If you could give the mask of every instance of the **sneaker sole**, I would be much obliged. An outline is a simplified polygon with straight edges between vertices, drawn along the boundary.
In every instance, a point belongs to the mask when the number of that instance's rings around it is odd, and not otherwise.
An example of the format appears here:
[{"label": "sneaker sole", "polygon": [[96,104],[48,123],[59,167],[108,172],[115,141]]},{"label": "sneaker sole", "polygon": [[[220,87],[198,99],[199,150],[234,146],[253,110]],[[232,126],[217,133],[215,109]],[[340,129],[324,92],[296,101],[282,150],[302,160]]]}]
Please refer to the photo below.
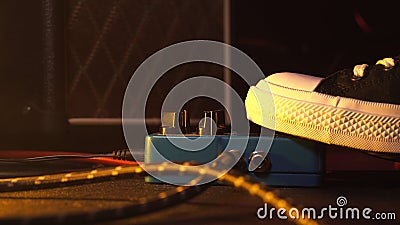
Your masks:
[{"label": "sneaker sole", "polygon": [[[261,126],[278,131],[294,135],[329,144],[333,144],[347,147],[376,152],[395,153],[400,153],[400,142],[399,138],[400,128],[400,120],[399,116],[400,108],[398,105],[368,102],[355,99],[337,97],[310,91],[305,91],[287,88],[267,83],[266,81],[262,80],[257,85],[250,88],[245,102],[248,119]],[[275,107],[271,107],[273,103]]]}]

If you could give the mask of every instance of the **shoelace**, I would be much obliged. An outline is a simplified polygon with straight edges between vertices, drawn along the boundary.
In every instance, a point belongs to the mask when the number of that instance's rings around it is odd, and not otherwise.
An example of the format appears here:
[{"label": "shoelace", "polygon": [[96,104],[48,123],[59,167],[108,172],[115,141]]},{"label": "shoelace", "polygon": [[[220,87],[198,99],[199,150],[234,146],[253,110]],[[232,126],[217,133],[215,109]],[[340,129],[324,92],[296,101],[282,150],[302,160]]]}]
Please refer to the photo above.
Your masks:
[{"label": "shoelace", "polygon": [[[361,79],[363,76],[364,78],[365,71],[368,66],[368,64],[363,64],[359,65],[356,65],[353,69],[353,73],[352,80],[355,81]],[[379,64],[384,66],[385,67],[385,71],[389,70],[395,66],[396,64],[396,60],[393,58],[385,58],[376,62],[376,66],[377,65]]]}]

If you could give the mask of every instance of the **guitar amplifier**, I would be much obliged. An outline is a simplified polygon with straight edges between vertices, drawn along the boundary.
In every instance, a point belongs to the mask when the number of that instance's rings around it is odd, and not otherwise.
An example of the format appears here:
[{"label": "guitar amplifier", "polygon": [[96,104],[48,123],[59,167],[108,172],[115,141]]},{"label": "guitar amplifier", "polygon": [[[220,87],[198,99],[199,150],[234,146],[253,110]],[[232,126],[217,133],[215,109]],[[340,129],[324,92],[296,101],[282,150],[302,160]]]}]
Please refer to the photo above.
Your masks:
[{"label": "guitar amplifier", "polygon": [[[224,30],[226,19],[224,21],[224,6],[226,1],[220,0],[208,0],[204,1],[190,0],[171,0],[167,1],[153,0],[86,0],[67,1],[66,10],[66,24],[67,88],[67,95],[68,117],[73,118],[121,118],[122,100],[126,86],[134,71],[150,56],[159,50],[172,44],[184,41],[198,39],[207,39],[224,42],[227,35]],[[147,111],[148,118],[160,118],[162,99],[178,83],[190,77],[201,75],[208,75],[223,79],[223,68],[209,63],[195,63],[179,66],[168,72],[160,79],[152,90]]]},{"label": "guitar amplifier", "polygon": [[[123,96],[127,85],[133,73],[146,58],[163,48],[179,42],[196,39],[205,39],[225,42],[229,42],[229,0],[171,0],[167,1],[153,0],[46,0],[40,1],[6,0],[0,2],[1,32],[0,42],[1,101],[0,130],[6,141],[1,144],[5,148],[66,148],[77,147],[77,150],[88,150],[92,147],[99,151],[97,147],[101,146],[107,151],[116,146],[123,147],[125,143],[121,126],[121,112]],[[208,75],[224,80],[227,74],[223,67],[209,63],[199,63],[182,65],[167,72],[156,84],[151,92],[146,110],[146,120],[151,130],[152,125],[158,129],[162,100],[174,86],[187,78],[200,75]],[[206,104],[215,107],[218,103],[200,98],[188,103],[188,107],[203,111]]]},{"label": "guitar amplifier", "polygon": [[[87,149],[94,148],[98,151],[102,149],[106,151],[116,147],[126,147],[121,125],[122,105],[125,90],[130,79],[135,71],[149,56],[166,47],[183,41],[205,39],[223,42],[229,42],[229,11],[229,1],[225,0],[171,0],[167,1],[153,0],[74,0],[66,2],[65,18],[66,48],[66,97],[67,114],[70,125],[70,143],[75,148]],[[212,76],[222,80],[226,78],[226,70],[221,66],[210,63],[196,62],[178,66],[165,73],[156,83],[151,90],[146,109],[146,123],[150,132],[157,130],[160,122],[161,107],[165,97],[175,85],[191,77],[202,75]],[[187,107],[199,112],[211,107],[219,106],[217,102],[204,98],[199,98],[187,103]],[[145,146],[136,146],[140,148]]]}]

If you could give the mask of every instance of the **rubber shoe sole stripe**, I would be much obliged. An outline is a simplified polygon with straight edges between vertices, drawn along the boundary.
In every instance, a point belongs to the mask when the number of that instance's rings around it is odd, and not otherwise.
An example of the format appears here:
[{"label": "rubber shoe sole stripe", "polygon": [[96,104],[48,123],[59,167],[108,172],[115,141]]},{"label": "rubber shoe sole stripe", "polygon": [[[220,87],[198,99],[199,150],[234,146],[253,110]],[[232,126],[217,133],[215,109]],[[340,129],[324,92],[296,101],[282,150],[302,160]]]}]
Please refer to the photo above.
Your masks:
[{"label": "rubber shoe sole stripe", "polygon": [[366,113],[346,110],[328,105],[318,104],[274,94],[272,95],[275,108],[271,107],[271,102],[263,101],[269,93],[257,87],[251,87],[246,99],[246,107],[248,119],[259,125],[282,132],[318,141],[329,144],[333,144],[370,151],[395,153],[400,151],[400,118],[381,115],[373,115]]}]

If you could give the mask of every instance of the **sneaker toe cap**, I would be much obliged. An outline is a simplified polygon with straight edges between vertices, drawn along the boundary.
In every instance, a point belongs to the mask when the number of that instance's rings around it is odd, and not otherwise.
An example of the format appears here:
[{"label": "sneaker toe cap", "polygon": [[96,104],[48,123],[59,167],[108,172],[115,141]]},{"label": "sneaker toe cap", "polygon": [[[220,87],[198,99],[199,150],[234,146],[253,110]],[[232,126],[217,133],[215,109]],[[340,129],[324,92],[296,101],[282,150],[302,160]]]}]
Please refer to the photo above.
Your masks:
[{"label": "sneaker toe cap", "polygon": [[[316,88],[323,78],[307,75],[295,73],[285,72],[281,73],[276,73],[271,75],[266,78],[263,82],[267,82],[270,85],[274,85],[287,88],[305,91],[312,91]],[[256,85],[259,86],[263,84],[261,84]]]}]

